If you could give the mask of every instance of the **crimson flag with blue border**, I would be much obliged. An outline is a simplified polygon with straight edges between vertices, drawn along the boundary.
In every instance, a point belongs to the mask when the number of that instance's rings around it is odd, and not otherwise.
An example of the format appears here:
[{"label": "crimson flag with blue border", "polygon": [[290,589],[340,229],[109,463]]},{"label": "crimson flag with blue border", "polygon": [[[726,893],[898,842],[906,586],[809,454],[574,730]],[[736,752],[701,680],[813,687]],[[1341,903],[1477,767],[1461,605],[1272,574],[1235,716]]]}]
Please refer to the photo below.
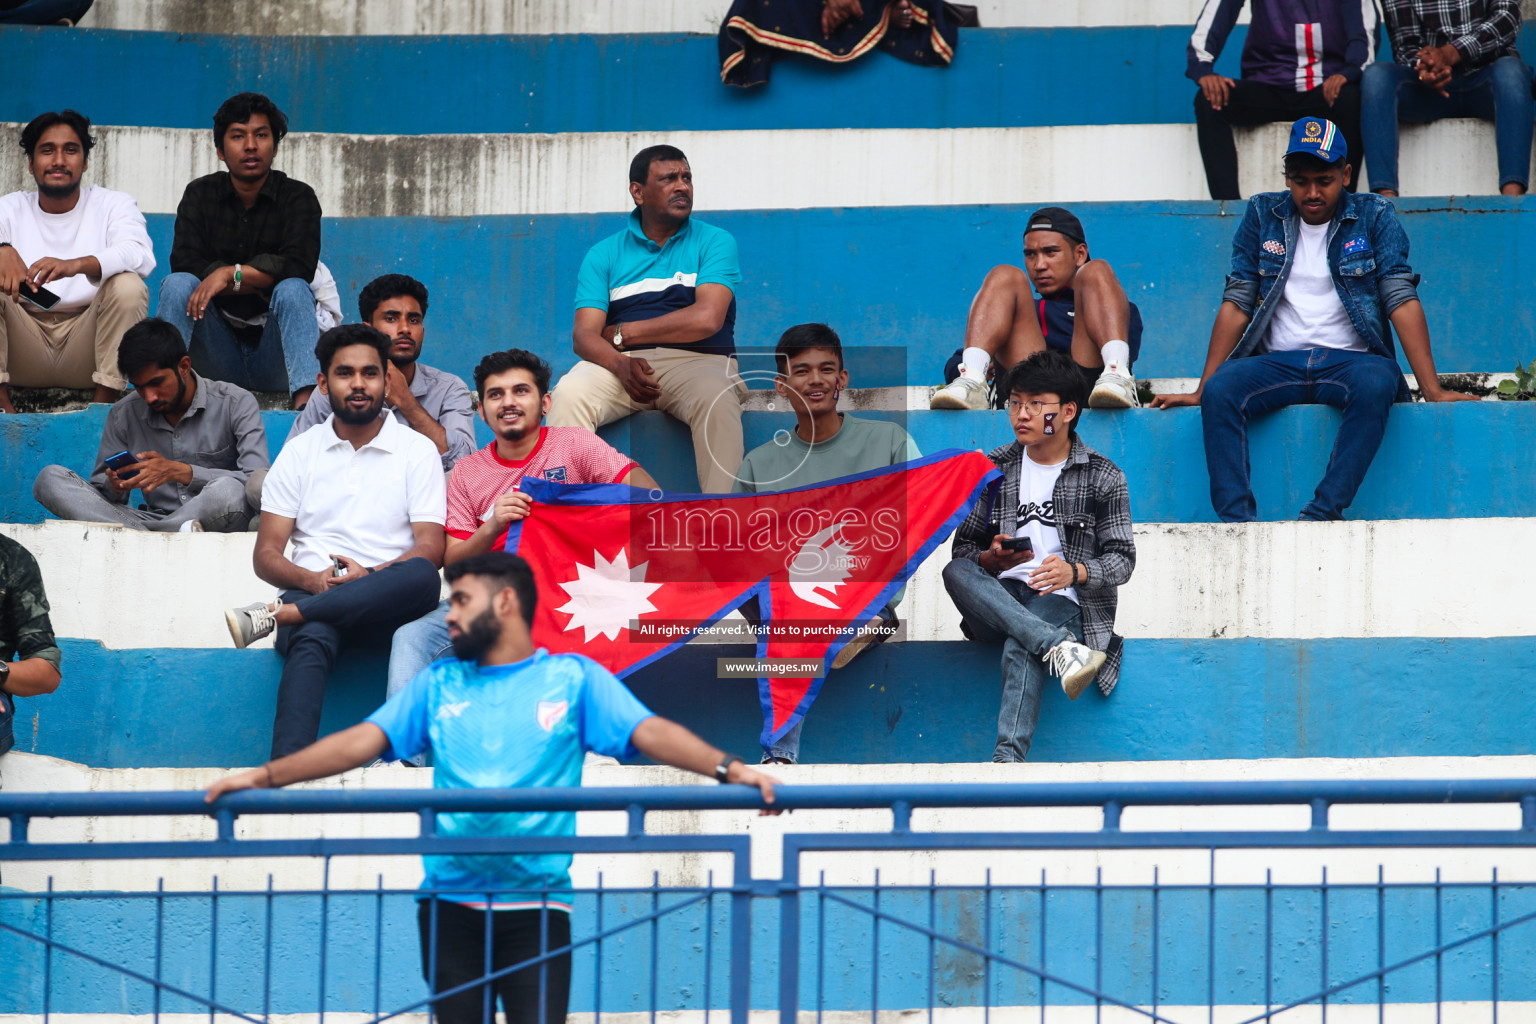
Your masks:
[{"label": "crimson flag with blue border", "polygon": [[757,657],[819,663],[819,672],[758,675],[765,749],[802,719],[819,692],[831,660],[901,589],[923,560],[950,536],[983,492],[1001,478],[993,463],[982,453],[950,450],[912,461],[782,492],[730,495],[667,494],[615,484],[564,484],[525,478],[519,487],[535,501],[528,516],[508,531],[506,549],[527,559],[534,570],[539,596],[532,632],[536,646],[588,655],[622,678],[659,659],[746,602],[758,601]]}]

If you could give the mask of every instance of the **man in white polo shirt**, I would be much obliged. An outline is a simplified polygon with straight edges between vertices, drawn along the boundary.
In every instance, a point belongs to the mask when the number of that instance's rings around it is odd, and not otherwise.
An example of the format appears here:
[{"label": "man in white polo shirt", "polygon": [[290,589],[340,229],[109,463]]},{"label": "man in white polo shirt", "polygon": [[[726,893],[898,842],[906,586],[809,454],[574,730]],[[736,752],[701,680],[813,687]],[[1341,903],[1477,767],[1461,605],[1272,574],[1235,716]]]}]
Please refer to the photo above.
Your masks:
[{"label": "man in white polo shirt", "polygon": [[[225,616],[237,648],[277,631],[276,648],[285,658],[274,725],[272,757],[281,757],[316,741],[327,680],[341,646],[362,643],[387,644],[397,626],[424,615],[436,606],[445,545],[446,487],[436,446],[423,435],[380,413],[385,401],[389,340],[368,324],[335,327],[322,335],[315,349],[319,363],[318,388],[331,400],[333,416],[287,443],[272,466],[262,492],[262,518],[253,557],[256,575],[280,589],[279,601],[228,610]],[[292,558],[283,554],[291,538]]]}]

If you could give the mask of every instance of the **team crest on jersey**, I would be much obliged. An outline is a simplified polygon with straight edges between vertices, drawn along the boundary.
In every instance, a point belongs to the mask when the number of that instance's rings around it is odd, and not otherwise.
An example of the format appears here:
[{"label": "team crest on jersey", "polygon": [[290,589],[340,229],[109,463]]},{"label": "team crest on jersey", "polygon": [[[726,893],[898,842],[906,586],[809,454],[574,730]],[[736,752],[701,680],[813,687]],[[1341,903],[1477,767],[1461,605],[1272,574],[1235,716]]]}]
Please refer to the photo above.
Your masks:
[{"label": "team crest on jersey", "polygon": [[545,732],[551,732],[566,716],[568,709],[568,701],[539,701],[536,710],[536,717],[539,725]]},{"label": "team crest on jersey", "polygon": [[544,478],[552,482],[564,483],[567,482],[567,471],[565,466],[557,466],[549,469],[543,474]]},{"label": "team crest on jersey", "polygon": [[1286,252],[1284,244],[1277,240],[1271,239],[1265,241],[1262,246],[1262,250],[1266,253],[1277,256],[1283,257]]}]

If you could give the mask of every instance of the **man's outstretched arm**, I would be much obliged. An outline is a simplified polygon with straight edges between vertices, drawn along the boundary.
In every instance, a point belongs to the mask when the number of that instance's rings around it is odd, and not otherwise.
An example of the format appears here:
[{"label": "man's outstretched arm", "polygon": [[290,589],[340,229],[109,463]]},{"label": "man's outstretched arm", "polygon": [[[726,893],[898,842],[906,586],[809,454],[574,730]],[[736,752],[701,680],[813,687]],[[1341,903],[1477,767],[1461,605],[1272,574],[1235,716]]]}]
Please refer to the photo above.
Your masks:
[{"label": "man's outstretched arm", "polygon": [[[708,777],[714,777],[715,769],[725,756],[724,752],[712,746],[681,725],[659,716],[652,715],[641,722],[631,735],[631,742],[636,749],[654,761],[689,770]],[[760,789],[764,802],[770,805],[774,802],[774,779],[737,760],[731,764],[726,779],[728,783],[755,786]]]},{"label": "man's outstretched arm", "polygon": [[240,774],[224,778],[209,787],[205,800],[211,803],[227,792],[260,788],[276,788],[299,782],[329,777],[371,763],[388,749],[389,743],[383,730],[371,722],[365,722],[325,737],[301,750]]}]

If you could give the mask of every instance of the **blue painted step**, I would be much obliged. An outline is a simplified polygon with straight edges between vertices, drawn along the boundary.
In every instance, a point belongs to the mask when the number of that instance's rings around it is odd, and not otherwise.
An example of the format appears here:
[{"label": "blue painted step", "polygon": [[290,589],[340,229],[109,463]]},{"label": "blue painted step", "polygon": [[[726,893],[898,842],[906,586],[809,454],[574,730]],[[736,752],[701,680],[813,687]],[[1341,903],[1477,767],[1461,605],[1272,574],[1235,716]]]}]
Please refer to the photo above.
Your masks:
[{"label": "blue painted step", "polygon": [[[786,327],[803,322],[829,322],[847,345],[852,387],[940,384],[945,360],[962,344],[969,301],[992,265],[1020,261],[1021,231],[1029,206],[986,207],[813,209],[788,211],[699,211],[700,218],[733,232],[738,242],[744,274],[738,297],[737,341],[743,349],[770,350]],[[622,214],[521,217],[326,219],[323,258],[337,278],[346,317],[357,320],[356,293],[383,272],[403,272],[422,279],[431,292],[426,361],[469,378],[481,355],[495,347],[521,346],[539,352],[560,373],[575,362],[571,339],[575,277],[590,244],[624,227]],[[1497,197],[1401,199],[1439,372],[1507,371],[1536,357],[1536,264],[1529,247],[1536,201]],[[1199,377],[1229,263],[1231,242],[1242,207],[1205,202],[1075,204],[1096,256],[1110,260],[1142,313],[1147,327],[1136,372],[1141,377]],[[171,214],[148,217],[159,265],[150,279],[152,312],[168,265],[174,225]],[[462,285],[482,278],[486,267],[496,268],[497,284],[489,289]],[[1449,236],[1459,239],[1454,249],[1434,243]],[[1483,254],[1474,262],[1460,257],[1467,250]]]},{"label": "blue painted step", "polygon": [[[1049,762],[1071,762],[1298,757],[1476,756],[1526,754],[1536,697],[1518,682],[1536,672],[1536,655],[1527,637],[1482,639],[1128,640],[1120,685],[1107,700],[1091,690],[1075,703],[1049,686],[1031,759]],[[257,765],[268,756],[280,661],[275,652],[195,649],[108,650],[91,641],[65,640],[63,686],[53,695],[22,700],[16,723],[17,749],[107,768]],[[852,763],[990,761],[1000,694],[999,647],[963,642],[922,642],[879,646],[830,678],[807,719],[803,750],[806,761]],[[750,656],[746,646],[686,647],[630,677],[631,688],[658,713],[680,721],[716,744],[745,754],[756,750],[761,721],[756,682],[716,679],[715,658]],[[383,701],[385,665],[380,655],[346,655],[329,689],[322,729],[327,732],[356,723]],[[1456,680],[1456,700],[1443,699],[1450,680]]]},{"label": "blue painted step", "polygon": [[[954,63],[947,70],[912,66],[881,54],[835,69],[801,60],[780,61],[766,89],[742,90],[721,85],[716,38],[675,34],[618,36],[254,37],[76,30],[0,29],[0,120],[26,121],[42,110],[76,106],[101,124],[210,128],[212,113],[225,97],[250,88],[267,93],[287,112],[294,130],[380,134],[537,133],[809,128],[920,128],[1190,122],[1195,85],[1184,77],[1188,27],[988,29],[963,32]],[[145,92],[120,88],[147,75],[176,87]],[[1229,73],[1234,74],[1245,30],[1237,29],[1228,44]],[[1087,74],[1040,76],[1041,61],[1059,68],[1091,69]],[[898,96],[901,103],[870,102],[873,96]],[[73,70],[62,78],[52,70],[62,63]]]},{"label": "blue painted step", "polygon": [[[1526,466],[1536,420],[1536,404],[1489,402],[1448,405],[1405,404],[1393,410],[1382,446],[1348,515],[1354,519],[1422,519],[1536,516],[1536,498]],[[1139,522],[1213,522],[1198,410],[1090,412],[1084,420],[1084,438],[1119,464],[1127,475],[1134,519]],[[1290,407],[1255,424],[1249,434],[1259,518],[1279,521],[1294,518],[1311,496],[1326,467],[1341,415],[1324,406]],[[100,405],[83,412],[0,417],[0,522],[36,523],[48,517],[31,496],[32,483],[43,464],[59,462],[85,475],[92,467],[107,409]],[[601,433],[611,444],[640,461],[669,491],[693,492],[697,489],[693,452],[686,427],[661,413],[642,413],[604,428]],[[920,411],[904,414],[865,414],[901,420],[926,454],[948,448],[989,450],[1012,439],[1004,413]],[[783,413],[747,412],[742,414],[748,447],[765,443],[792,422]],[[290,426],[292,413],[265,413],[270,448],[275,456]],[[488,430],[480,423],[480,442],[489,442]]]}]

